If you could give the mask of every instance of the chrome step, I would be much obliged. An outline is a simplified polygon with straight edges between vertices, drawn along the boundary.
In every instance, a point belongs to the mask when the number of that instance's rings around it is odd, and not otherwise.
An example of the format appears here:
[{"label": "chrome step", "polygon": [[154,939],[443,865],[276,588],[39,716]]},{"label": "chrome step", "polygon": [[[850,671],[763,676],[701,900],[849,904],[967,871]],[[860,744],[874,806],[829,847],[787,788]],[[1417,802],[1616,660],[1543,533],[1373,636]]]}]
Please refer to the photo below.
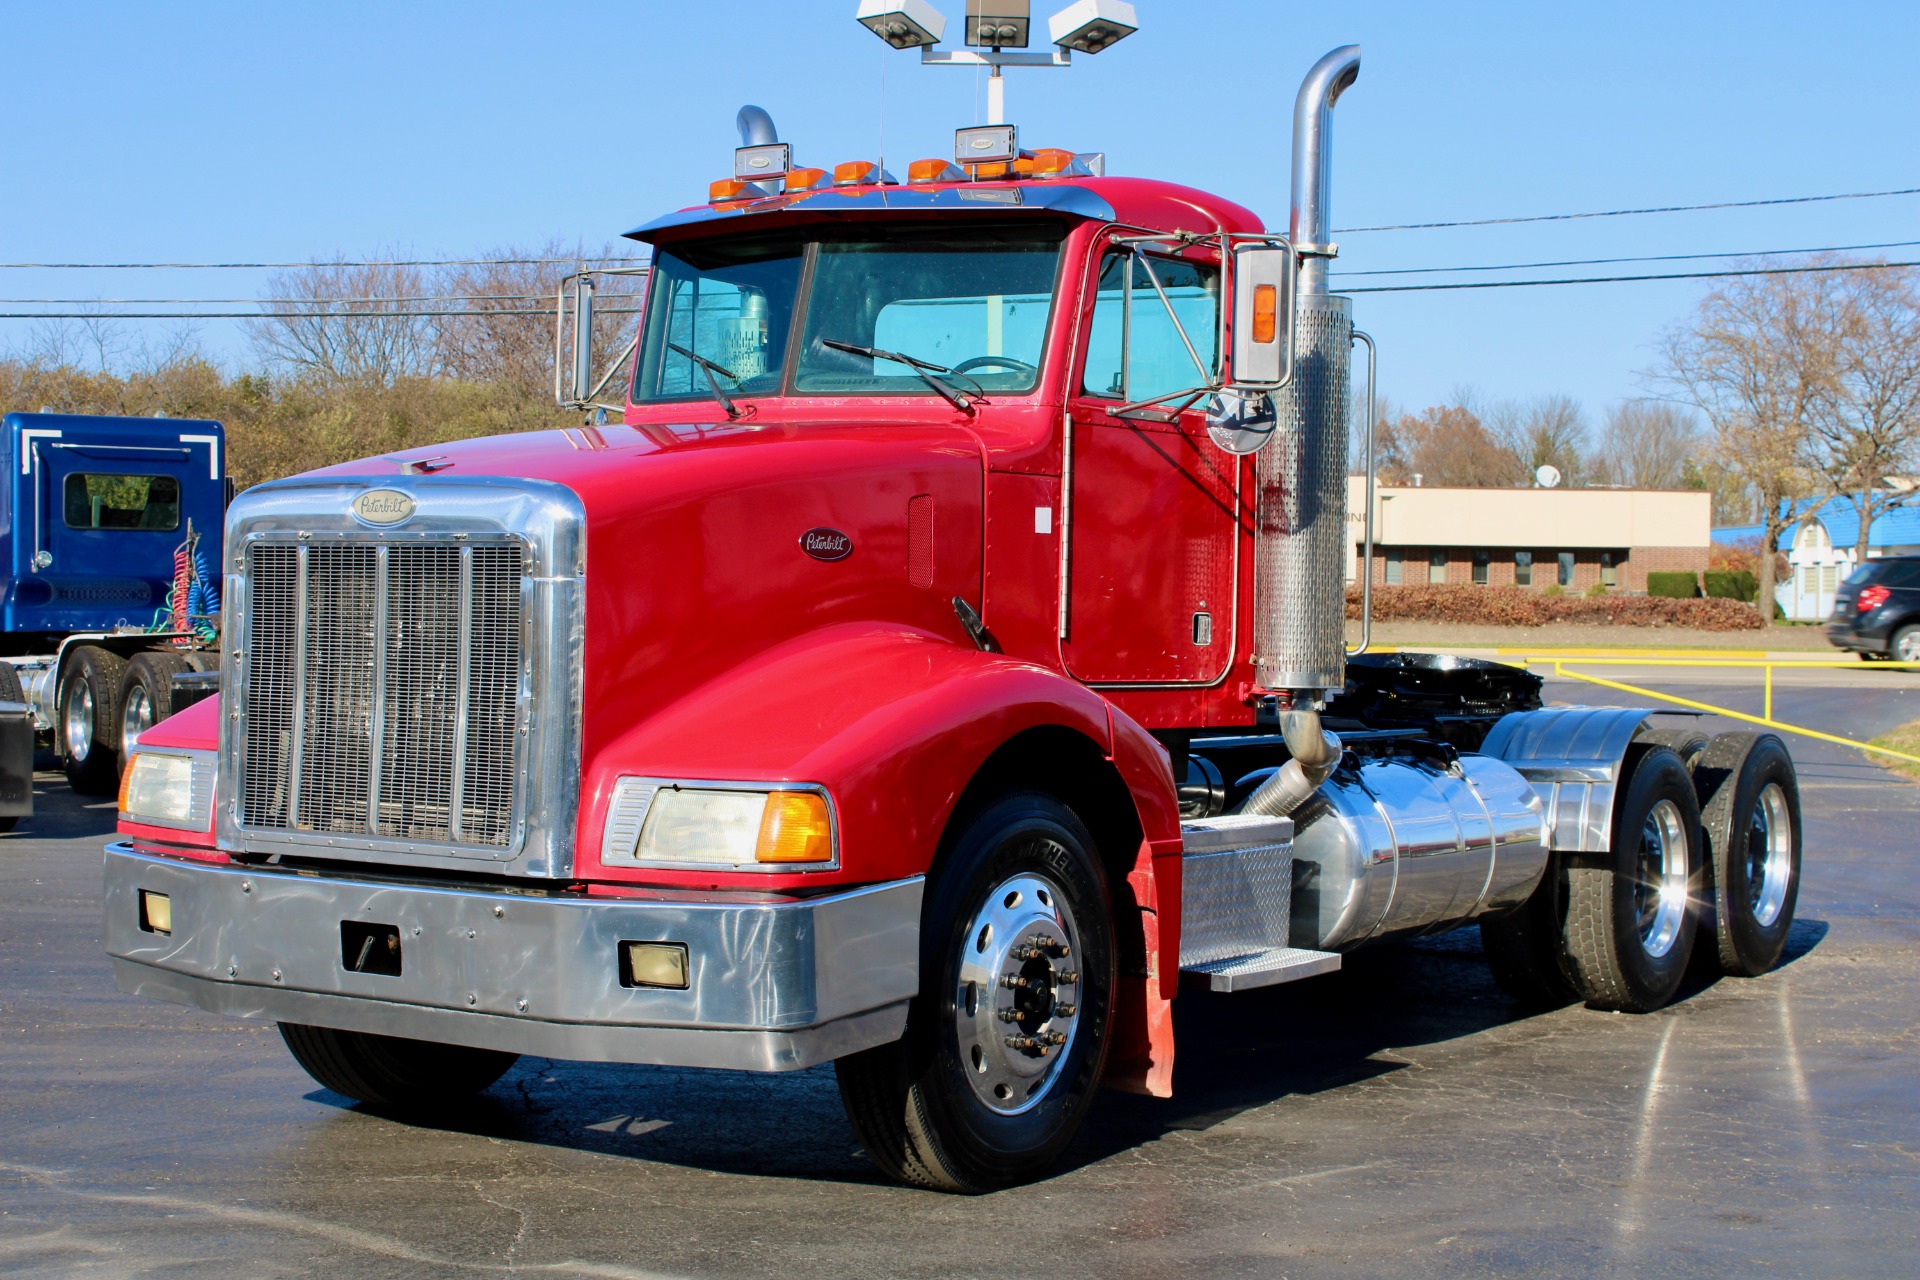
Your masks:
[{"label": "chrome step", "polygon": [[1227,959],[1183,966],[1182,972],[1209,976],[1211,990],[1217,992],[1244,991],[1298,980],[1338,970],[1341,966],[1342,957],[1339,953],[1290,947],[1277,947]]}]

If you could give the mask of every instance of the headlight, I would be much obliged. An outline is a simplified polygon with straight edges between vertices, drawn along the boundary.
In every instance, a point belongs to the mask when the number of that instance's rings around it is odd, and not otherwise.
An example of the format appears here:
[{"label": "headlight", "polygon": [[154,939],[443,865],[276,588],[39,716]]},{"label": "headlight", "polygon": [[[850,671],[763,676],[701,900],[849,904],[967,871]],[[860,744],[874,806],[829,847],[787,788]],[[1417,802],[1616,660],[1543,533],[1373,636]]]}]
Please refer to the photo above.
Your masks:
[{"label": "headlight", "polygon": [[617,783],[604,828],[602,858],[606,865],[695,866],[742,870],[825,869],[836,864],[837,846],[833,815],[826,794],[816,789],[771,791],[625,778]]},{"label": "headlight", "polygon": [[118,806],[120,818],[131,822],[205,832],[210,829],[214,767],[212,753],[202,752],[185,753],[144,750],[135,752],[122,778]]}]

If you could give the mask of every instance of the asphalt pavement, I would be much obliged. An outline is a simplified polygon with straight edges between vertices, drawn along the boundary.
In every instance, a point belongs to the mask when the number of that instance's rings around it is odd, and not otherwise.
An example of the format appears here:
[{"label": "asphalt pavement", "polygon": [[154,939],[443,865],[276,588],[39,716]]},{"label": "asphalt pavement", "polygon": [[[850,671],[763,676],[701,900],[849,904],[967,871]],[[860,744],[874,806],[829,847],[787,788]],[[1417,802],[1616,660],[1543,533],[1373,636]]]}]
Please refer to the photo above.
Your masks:
[{"label": "asphalt pavement", "polygon": [[[270,1028],[116,994],[99,942],[100,847],[112,829],[111,801],[83,803],[46,775],[32,821],[0,840],[0,1273],[22,1276],[445,1277],[517,1273],[592,1276],[1291,1276],[1916,1274],[1920,1257],[1920,877],[1914,874],[1920,791],[1844,747],[1794,740],[1807,812],[1805,881],[1786,963],[1766,978],[1692,983],[1671,1009],[1640,1017],[1571,1008],[1529,1016],[1492,986],[1473,930],[1351,957],[1341,973],[1259,993],[1179,995],[1174,1099],[1106,1094],[1069,1162],[1047,1182],[973,1200],[905,1190],[880,1180],[842,1117],[830,1067],[782,1076],[525,1060],[453,1127],[415,1127],[368,1112],[313,1085]],[[1920,715],[1920,679],[1886,673],[1776,689],[1777,716],[1829,732],[1864,738]],[[1757,711],[1758,684],[1659,682],[1693,697]],[[1554,684],[1551,701],[1616,701],[1609,692]]]}]

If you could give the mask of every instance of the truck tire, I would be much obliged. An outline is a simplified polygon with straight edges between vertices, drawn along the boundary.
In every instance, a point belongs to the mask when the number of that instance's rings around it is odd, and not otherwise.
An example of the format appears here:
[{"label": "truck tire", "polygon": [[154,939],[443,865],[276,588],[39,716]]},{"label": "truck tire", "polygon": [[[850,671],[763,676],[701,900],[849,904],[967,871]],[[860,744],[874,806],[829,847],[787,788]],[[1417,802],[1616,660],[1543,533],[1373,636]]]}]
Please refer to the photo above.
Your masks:
[{"label": "truck tire", "polygon": [[1535,1008],[1556,1008],[1572,1003],[1578,996],[1563,968],[1560,946],[1564,905],[1557,855],[1549,854],[1549,863],[1541,884],[1522,906],[1502,916],[1482,919],[1480,926],[1483,949],[1496,984],[1518,1003]]},{"label": "truck tire", "polygon": [[119,756],[122,767],[130,759],[133,745],[139,734],[172,714],[171,695],[172,675],[191,669],[185,655],[160,651],[143,651],[129,660],[123,679],[118,713],[114,721],[118,731]]},{"label": "truck tire", "polygon": [[1677,753],[1689,770],[1693,770],[1710,741],[1709,735],[1694,728],[1669,728],[1644,731],[1635,737],[1635,742],[1667,746]]},{"label": "truck tire", "polygon": [[1669,747],[1637,742],[1628,748],[1614,804],[1611,847],[1607,852],[1565,855],[1566,910],[1562,938],[1567,976],[1589,1008],[1646,1013],[1670,1002],[1684,976],[1698,923],[1698,904],[1703,886],[1699,808],[1691,778],[1679,755]]},{"label": "truck tire", "polygon": [[58,745],[70,787],[83,796],[113,794],[118,784],[117,726],[115,717],[126,660],[99,646],[84,645],[75,647],[58,688],[56,726]]},{"label": "truck tire", "polygon": [[370,1105],[397,1111],[431,1112],[489,1087],[517,1062],[518,1054],[299,1024],[279,1023],[279,1030],[294,1059],[317,1083],[334,1092]]},{"label": "truck tire", "polygon": [[1046,1173],[1070,1144],[1090,1109],[1104,1067],[1115,967],[1109,894],[1092,838],[1074,811],[1044,793],[1018,792],[991,801],[971,817],[928,885],[921,935],[921,990],[911,1006],[903,1039],[838,1060],[835,1069],[847,1114],[870,1159],[894,1179],[923,1188],[973,1194],[1030,1181]]},{"label": "truck tire", "polygon": [[1734,732],[1715,737],[1693,772],[1694,782],[1702,803],[1702,823],[1708,850],[1709,898],[1713,906],[1714,951],[1722,973],[1752,978],[1770,971],[1779,960],[1794,918],[1802,856],[1802,825],[1797,780],[1790,756],[1777,735]]}]

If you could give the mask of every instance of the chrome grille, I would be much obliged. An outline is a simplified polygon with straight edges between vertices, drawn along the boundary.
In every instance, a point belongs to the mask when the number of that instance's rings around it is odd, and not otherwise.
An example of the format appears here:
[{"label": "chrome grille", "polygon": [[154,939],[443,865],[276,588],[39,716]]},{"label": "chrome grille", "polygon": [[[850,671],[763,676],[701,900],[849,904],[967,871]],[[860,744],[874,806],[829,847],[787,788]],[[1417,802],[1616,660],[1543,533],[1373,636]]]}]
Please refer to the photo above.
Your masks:
[{"label": "chrome grille", "polygon": [[516,542],[260,542],[250,545],[247,557],[247,619],[242,658],[241,826],[246,829],[312,832],[496,849],[511,847],[518,825],[517,717],[522,668],[522,545]]}]

